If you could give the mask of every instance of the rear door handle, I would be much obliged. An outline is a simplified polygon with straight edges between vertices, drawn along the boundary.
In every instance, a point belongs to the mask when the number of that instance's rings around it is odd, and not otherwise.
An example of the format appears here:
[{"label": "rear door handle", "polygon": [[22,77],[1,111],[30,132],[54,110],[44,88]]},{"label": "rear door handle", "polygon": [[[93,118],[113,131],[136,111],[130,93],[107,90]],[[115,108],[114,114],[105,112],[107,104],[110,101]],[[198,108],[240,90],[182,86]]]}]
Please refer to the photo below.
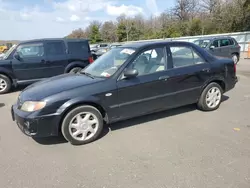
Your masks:
[{"label": "rear door handle", "polygon": [[41,63],[48,64],[46,63],[50,63],[50,61],[42,60],[41,59]]},{"label": "rear door handle", "polygon": [[203,71],[201,72],[210,72],[210,68],[205,68],[201,70]]},{"label": "rear door handle", "polygon": [[169,76],[162,76],[158,78],[160,79],[158,80],[162,80],[166,81],[171,77]]}]

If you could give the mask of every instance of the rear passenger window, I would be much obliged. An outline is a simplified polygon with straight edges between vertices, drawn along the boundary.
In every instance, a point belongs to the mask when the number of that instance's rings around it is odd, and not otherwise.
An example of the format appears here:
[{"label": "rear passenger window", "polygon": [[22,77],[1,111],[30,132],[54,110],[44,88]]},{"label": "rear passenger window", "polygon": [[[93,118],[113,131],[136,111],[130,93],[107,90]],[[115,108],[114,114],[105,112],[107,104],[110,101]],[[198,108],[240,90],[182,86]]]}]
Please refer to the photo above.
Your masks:
[{"label": "rear passenger window", "polygon": [[63,42],[61,41],[56,41],[54,42],[47,42],[47,55],[51,56],[64,55],[65,53],[65,47]]},{"label": "rear passenger window", "polygon": [[173,63],[173,67],[176,68],[181,67],[190,66],[198,64],[200,64],[204,63],[204,60],[190,47],[183,47],[177,46],[179,47],[170,47],[170,50],[172,54]]},{"label": "rear passenger window", "polygon": [[68,53],[72,55],[85,55],[89,53],[89,47],[88,42],[84,41],[80,41],[82,42],[68,42]]},{"label": "rear passenger window", "polygon": [[220,40],[220,46],[222,47],[230,45],[229,44],[229,40],[227,39],[224,39]]}]

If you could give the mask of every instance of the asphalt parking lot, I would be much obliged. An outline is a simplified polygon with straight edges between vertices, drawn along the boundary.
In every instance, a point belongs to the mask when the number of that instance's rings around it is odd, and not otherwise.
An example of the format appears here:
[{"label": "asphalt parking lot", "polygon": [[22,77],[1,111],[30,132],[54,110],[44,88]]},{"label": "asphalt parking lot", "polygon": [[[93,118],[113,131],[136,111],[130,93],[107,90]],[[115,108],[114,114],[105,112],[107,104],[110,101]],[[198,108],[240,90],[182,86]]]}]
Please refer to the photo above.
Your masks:
[{"label": "asphalt parking lot", "polygon": [[250,188],[250,182],[250,102],[250,60],[242,60],[237,67],[239,81],[235,89],[225,94],[223,103],[217,111],[207,113],[196,110],[193,105],[134,119],[113,125],[105,129],[104,133],[100,139],[90,144],[82,146],[72,146],[61,138],[55,138],[35,140],[23,135],[11,118],[10,113],[10,107],[15,101],[19,91],[0,96],[0,187],[5,188],[75,188],[79,187],[84,188],[216,188]]}]

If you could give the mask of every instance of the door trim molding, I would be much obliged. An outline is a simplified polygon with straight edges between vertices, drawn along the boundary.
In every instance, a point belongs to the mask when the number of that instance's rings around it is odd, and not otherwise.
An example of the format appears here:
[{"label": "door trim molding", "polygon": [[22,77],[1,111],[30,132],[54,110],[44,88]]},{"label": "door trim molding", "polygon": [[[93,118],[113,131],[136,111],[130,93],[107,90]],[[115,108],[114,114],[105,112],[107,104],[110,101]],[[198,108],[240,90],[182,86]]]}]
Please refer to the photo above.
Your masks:
[{"label": "door trim molding", "polygon": [[198,89],[200,89],[203,87],[196,87],[188,89],[187,89],[175,92],[159,95],[152,97],[150,97],[142,99],[132,101],[123,103],[110,106],[111,109],[125,106],[130,105],[136,104],[139,103],[148,101],[153,100],[160,98],[162,98],[173,95],[179,94],[185,92],[187,92]]}]

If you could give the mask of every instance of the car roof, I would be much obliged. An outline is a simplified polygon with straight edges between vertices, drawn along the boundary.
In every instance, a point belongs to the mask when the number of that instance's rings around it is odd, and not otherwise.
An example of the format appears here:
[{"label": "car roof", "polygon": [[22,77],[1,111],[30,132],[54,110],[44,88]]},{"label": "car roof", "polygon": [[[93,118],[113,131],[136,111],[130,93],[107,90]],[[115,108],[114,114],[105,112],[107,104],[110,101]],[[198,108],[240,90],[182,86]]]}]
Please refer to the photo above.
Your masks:
[{"label": "car roof", "polygon": [[201,40],[209,40],[222,39],[235,39],[233,37],[227,36],[217,36],[213,37],[208,37],[200,38],[194,41]]},{"label": "car roof", "polygon": [[57,40],[70,41],[90,41],[87,39],[83,39],[85,38],[80,39],[76,39],[66,38],[41,38],[43,39],[39,39],[27,40],[19,42],[21,43],[29,43],[34,42],[49,41]]},{"label": "car roof", "polygon": [[125,48],[123,47],[130,48],[142,48],[149,47],[153,45],[157,45],[172,44],[184,44],[193,45],[192,43],[183,41],[147,41],[145,42],[138,42],[128,43],[121,46],[121,47]]}]

